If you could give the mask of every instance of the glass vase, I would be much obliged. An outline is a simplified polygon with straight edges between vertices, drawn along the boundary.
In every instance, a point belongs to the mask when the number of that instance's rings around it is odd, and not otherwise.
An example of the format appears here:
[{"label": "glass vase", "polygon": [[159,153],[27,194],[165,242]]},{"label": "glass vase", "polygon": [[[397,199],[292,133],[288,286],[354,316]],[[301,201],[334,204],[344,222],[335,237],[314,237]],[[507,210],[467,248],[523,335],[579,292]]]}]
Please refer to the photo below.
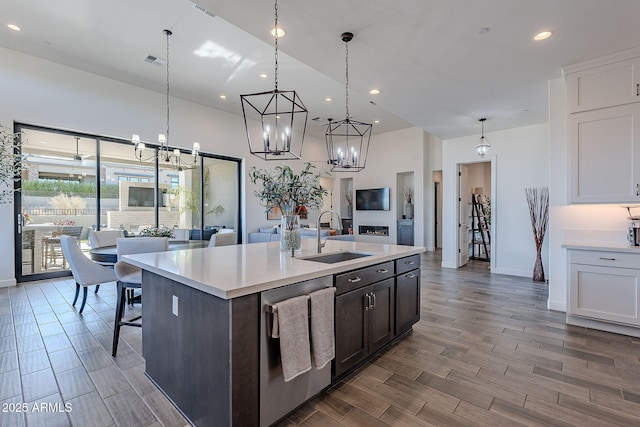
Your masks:
[{"label": "glass vase", "polygon": [[280,248],[281,251],[290,251],[292,252],[301,250],[300,221],[299,215],[287,215],[283,214],[281,218],[281,225]]}]

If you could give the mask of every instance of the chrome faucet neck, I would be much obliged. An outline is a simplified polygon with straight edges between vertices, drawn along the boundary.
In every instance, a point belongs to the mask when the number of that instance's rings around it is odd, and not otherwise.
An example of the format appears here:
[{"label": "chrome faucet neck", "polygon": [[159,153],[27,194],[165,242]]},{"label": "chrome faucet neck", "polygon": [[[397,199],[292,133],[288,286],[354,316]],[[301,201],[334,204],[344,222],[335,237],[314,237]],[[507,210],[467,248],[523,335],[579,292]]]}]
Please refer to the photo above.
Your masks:
[{"label": "chrome faucet neck", "polygon": [[342,222],[341,218],[338,212],[330,209],[326,209],[328,210],[321,211],[317,218],[316,223],[317,250],[317,254],[321,253],[322,248],[325,246],[326,242],[322,243],[320,233],[320,220],[323,214],[328,213],[335,214],[338,220],[338,229],[341,230],[342,228],[341,222]]}]

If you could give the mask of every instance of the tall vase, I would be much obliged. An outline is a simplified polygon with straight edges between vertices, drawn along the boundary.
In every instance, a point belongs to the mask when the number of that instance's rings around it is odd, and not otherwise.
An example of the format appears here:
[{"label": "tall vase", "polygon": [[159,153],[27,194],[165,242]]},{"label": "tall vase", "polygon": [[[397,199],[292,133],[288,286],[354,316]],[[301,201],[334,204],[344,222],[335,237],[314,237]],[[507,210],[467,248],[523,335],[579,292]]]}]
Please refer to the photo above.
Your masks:
[{"label": "tall vase", "polygon": [[544,271],[541,254],[541,248],[539,248],[538,250],[537,248],[537,253],[536,260],[534,265],[533,276],[532,280],[538,282],[545,282],[545,276]]},{"label": "tall vase", "polygon": [[292,255],[294,251],[298,251],[301,250],[300,221],[299,215],[287,215],[283,214],[281,218],[281,226],[280,249],[282,251],[291,251]]},{"label": "tall vase", "polygon": [[406,219],[413,219],[414,209],[413,210],[413,205],[411,201],[407,201],[405,204],[404,209],[404,215]]}]

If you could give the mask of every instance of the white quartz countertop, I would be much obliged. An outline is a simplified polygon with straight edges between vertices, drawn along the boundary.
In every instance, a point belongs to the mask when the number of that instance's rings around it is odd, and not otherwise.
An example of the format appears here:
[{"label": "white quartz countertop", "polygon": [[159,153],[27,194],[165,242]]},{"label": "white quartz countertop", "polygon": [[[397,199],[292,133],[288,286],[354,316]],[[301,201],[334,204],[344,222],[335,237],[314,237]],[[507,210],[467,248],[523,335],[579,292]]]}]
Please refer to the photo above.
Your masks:
[{"label": "white quartz countertop", "polygon": [[302,239],[302,252],[297,252],[292,259],[290,252],[280,252],[279,242],[259,243],[153,253],[130,255],[123,257],[127,262],[167,278],[224,299],[229,299],[264,291],[291,284],[364,267],[391,260],[424,252],[425,248],[421,247],[328,240],[322,254],[343,251],[349,251],[371,254],[371,256],[330,264],[300,259],[299,258],[316,255],[316,239]]},{"label": "white quartz countertop", "polygon": [[610,243],[602,243],[580,242],[573,242],[567,241],[562,244],[562,248],[572,249],[587,250],[596,251],[617,252],[632,253],[636,253],[640,254],[640,246],[629,246],[628,244]]}]

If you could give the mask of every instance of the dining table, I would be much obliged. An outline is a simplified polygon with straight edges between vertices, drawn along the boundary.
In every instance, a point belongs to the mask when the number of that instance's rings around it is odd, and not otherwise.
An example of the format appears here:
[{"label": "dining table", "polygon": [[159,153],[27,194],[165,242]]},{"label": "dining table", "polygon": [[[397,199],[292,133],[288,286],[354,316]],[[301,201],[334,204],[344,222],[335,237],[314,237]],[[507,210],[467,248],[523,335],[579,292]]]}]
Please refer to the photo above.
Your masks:
[{"label": "dining table", "polygon": [[[114,265],[117,261],[117,248],[116,244],[111,246],[105,246],[89,250],[90,257],[93,261],[105,265]],[[197,249],[206,247],[210,244],[208,240],[190,240],[188,241],[169,241],[168,250],[171,251],[187,249]]]}]

